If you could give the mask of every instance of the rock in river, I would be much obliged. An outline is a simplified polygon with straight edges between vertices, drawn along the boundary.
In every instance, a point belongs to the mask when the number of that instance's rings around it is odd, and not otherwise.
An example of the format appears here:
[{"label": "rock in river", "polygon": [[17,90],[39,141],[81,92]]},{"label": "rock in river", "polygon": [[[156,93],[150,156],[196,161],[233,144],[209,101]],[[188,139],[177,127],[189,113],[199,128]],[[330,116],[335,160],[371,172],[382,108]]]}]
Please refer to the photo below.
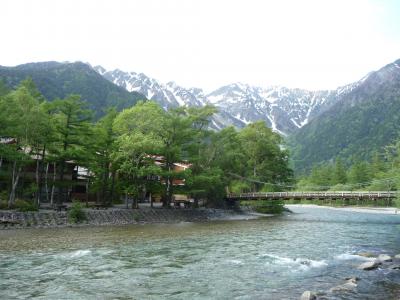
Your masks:
[{"label": "rock in river", "polygon": [[377,268],[381,263],[380,261],[376,260],[374,261],[369,261],[362,264],[358,267],[358,269],[365,270],[373,270]]},{"label": "rock in river", "polygon": [[360,279],[356,277],[349,277],[351,278],[346,278],[346,283],[342,284],[330,289],[329,291],[331,292],[335,292],[350,291],[357,287],[357,281]]},{"label": "rock in river", "polygon": [[301,296],[300,300],[315,300],[317,299],[316,294],[312,293],[314,292],[309,291],[305,291]]},{"label": "rock in river", "polygon": [[361,252],[356,254],[359,256],[365,257],[369,258],[376,257],[376,255],[374,253],[370,252]]},{"label": "rock in river", "polygon": [[400,264],[392,264],[394,265],[390,265],[389,268],[389,269],[396,270],[400,270]]},{"label": "rock in river", "polygon": [[392,261],[392,257],[388,255],[384,254],[380,254],[377,259],[378,261],[383,262],[388,262]]}]

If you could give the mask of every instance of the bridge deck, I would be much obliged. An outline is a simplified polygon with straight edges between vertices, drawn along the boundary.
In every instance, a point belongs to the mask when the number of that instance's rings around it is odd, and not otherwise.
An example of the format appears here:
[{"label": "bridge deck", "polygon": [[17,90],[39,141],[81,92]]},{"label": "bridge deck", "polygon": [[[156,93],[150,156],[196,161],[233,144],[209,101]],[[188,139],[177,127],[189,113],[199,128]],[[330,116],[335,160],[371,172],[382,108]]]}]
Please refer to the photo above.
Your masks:
[{"label": "bridge deck", "polygon": [[241,200],[275,200],[308,199],[313,200],[336,199],[344,199],[348,200],[355,199],[359,200],[366,199],[376,200],[379,199],[391,199],[396,198],[399,194],[396,192],[374,191],[370,192],[352,192],[345,191],[341,192],[274,192],[260,193],[262,192],[254,193],[227,194],[227,199],[232,201]]}]

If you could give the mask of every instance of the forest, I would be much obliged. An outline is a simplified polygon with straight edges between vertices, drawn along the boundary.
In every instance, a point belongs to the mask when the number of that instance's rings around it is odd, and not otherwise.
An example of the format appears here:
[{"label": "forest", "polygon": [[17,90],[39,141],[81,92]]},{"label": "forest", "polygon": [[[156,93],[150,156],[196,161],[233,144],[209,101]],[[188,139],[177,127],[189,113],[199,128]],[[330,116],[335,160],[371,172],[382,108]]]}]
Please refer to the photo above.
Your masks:
[{"label": "forest", "polygon": [[[222,204],[226,192],[257,191],[278,191],[294,183],[293,173],[289,165],[289,154],[283,145],[283,139],[262,122],[253,123],[240,130],[230,127],[217,132],[209,129],[210,118],[216,111],[215,107],[207,106],[200,108],[182,107],[166,111],[153,101],[140,101],[135,105],[119,112],[115,107],[107,108],[103,117],[95,119],[95,114],[78,95],[70,95],[62,99],[45,99],[35,86],[32,80],[28,78],[20,83],[15,89],[9,89],[3,84],[0,88],[0,207],[13,209],[21,203],[37,209],[44,202],[54,206],[78,199],[70,199],[77,176],[85,180],[86,193],[94,196],[96,202],[108,205],[120,202],[122,198],[128,196],[134,199],[133,207],[150,192],[160,196],[163,206],[169,207],[174,194],[188,195],[196,201],[206,198],[208,205],[217,206]],[[174,169],[175,163],[184,163],[190,167],[181,172]],[[77,168],[86,171],[77,175]],[[185,184],[174,184],[178,179]]]},{"label": "forest", "polygon": [[296,189],[302,191],[308,190],[319,191],[390,191],[399,190],[400,186],[400,141],[388,146],[387,146],[380,152],[375,152],[370,161],[363,161],[353,157],[350,164],[345,164],[339,156],[332,162],[315,165],[308,174],[298,176],[297,180]]}]

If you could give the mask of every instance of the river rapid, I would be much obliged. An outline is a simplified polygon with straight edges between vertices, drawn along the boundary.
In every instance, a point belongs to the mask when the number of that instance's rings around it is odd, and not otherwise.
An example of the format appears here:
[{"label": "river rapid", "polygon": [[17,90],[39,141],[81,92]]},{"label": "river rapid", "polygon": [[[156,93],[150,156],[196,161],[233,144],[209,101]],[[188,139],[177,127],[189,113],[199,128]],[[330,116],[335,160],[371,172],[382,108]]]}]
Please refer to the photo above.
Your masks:
[{"label": "river rapid", "polygon": [[326,299],[400,299],[400,270],[379,269],[371,271],[357,270],[358,265],[370,259],[357,255],[361,252],[400,254],[400,215],[390,215],[342,211],[313,207],[293,207],[294,214],[251,220],[237,220],[191,223],[128,225],[124,226],[10,230],[0,231],[0,299],[299,299],[304,290],[324,292],[335,286],[343,284],[345,277],[358,276],[360,280],[354,291],[325,294]]}]

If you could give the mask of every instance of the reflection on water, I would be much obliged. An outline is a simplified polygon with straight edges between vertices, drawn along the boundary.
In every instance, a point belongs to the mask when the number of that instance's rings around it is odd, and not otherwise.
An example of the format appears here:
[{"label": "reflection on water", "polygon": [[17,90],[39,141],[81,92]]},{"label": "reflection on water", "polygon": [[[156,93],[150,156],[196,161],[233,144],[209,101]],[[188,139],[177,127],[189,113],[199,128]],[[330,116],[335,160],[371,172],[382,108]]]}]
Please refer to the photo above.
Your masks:
[{"label": "reflection on water", "polygon": [[332,295],[339,299],[396,299],[400,282],[399,271],[379,270],[368,272],[357,270],[356,266],[369,259],[356,255],[360,252],[370,252],[394,254],[400,253],[400,216],[353,213],[317,208],[294,208],[296,214],[258,220],[123,226],[119,227],[106,227],[20,230],[0,232],[0,298],[7,299],[29,298],[48,299],[275,299],[298,299],[302,292],[309,289],[323,291],[342,283],[345,277],[356,276],[361,278],[357,293]]}]

